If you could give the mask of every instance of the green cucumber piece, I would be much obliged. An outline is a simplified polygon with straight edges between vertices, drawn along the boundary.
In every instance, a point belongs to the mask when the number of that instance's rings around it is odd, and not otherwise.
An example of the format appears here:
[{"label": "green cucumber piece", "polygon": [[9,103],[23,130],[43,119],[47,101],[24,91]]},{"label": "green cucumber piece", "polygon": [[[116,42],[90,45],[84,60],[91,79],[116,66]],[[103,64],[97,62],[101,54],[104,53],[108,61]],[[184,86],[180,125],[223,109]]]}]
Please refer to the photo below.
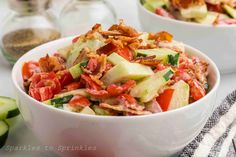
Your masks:
[{"label": "green cucumber piece", "polygon": [[208,13],[207,9],[207,6],[206,5],[202,5],[200,6],[195,6],[189,7],[185,9],[186,8],[181,8],[180,11],[181,15],[185,18],[189,18],[188,19],[192,18],[196,19],[197,18],[203,18],[207,16],[207,11]]},{"label": "green cucumber piece", "polygon": [[5,145],[8,135],[9,131],[9,127],[7,123],[3,121],[0,121],[0,148],[1,148]]},{"label": "green cucumber piece", "polygon": [[228,15],[229,15],[233,18],[236,18],[236,9],[235,9],[230,6],[225,4],[226,5],[223,5],[224,10],[226,11]]},{"label": "green cucumber piece", "polygon": [[110,54],[107,58],[107,60],[113,64],[114,65],[116,65],[122,62],[129,62],[127,60],[118,54],[117,53],[114,53]]},{"label": "green cucumber piece", "polygon": [[105,116],[114,115],[112,113],[107,110],[102,108],[97,105],[93,105],[92,108],[94,111],[96,115],[100,115]]},{"label": "green cucumber piece", "polygon": [[96,113],[88,106],[85,107],[79,112],[83,114],[96,115]]},{"label": "green cucumber piece", "polygon": [[86,89],[75,89],[77,90],[73,90],[68,92],[61,93],[54,96],[54,98],[59,98],[64,97],[70,95],[79,95],[87,97],[90,95],[86,92]]},{"label": "green cucumber piece", "polygon": [[69,69],[70,74],[72,75],[73,79],[76,79],[80,77],[80,76],[83,72],[81,68],[81,67],[85,67],[87,65],[88,61],[83,61],[85,62],[82,62],[73,66],[70,68]]},{"label": "green cucumber piece", "polygon": [[189,104],[189,100],[190,88],[188,84],[181,80],[179,81],[172,86],[171,88],[174,89],[174,92],[170,102],[170,104],[168,108],[168,110],[171,110],[179,108],[185,106]]},{"label": "green cucumber piece", "polygon": [[219,14],[220,13],[212,12],[209,11],[207,14],[207,16],[203,18],[196,18],[195,21],[202,24],[209,24],[210,25],[214,23],[217,18]]},{"label": "green cucumber piece", "polygon": [[68,54],[67,65],[68,68],[72,67],[75,61],[80,54],[81,50],[86,47],[95,52],[96,52],[96,50],[104,45],[104,41],[102,40],[102,36],[98,34],[97,33],[97,37],[86,41],[85,42],[83,37],[82,39],[82,37],[78,39],[78,40],[75,44],[74,43],[69,55]]},{"label": "green cucumber piece", "polygon": [[162,70],[147,78],[142,81],[133,88],[131,89],[130,94],[132,96],[138,98],[142,102],[148,102],[150,101],[157,96],[159,90],[167,83],[169,79],[173,76],[174,72],[171,67],[166,69]]},{"label": "green cucumber piece", "polygon": [[173,65],[178,65],[179,55],[179,53],[168,48],[157,48],[155,49],[141,49],[135,50],[135,53],[137,57],[141,57],[142,55],[142,57],[151,56],[156,56],[156,59],[161,61],[161,62],[165,64],[168,63],[172,64]]},{"label": "green cucumber piece", "polygon": [[20,114],[19,110],[16,104],[16,100],[11,98],[7,97],[0,96],[0,120],[1,120],[14,117]]},{"label": "green cucumber piece", "polygon": [[118,64],[105,73],[101,80],[103,81],[105,85],[108,85],[113,83],[122,82],[132,79],[135,80],[139,80],[145,77],[152,75],[153,73],[152,69],[150,67],[136,63],[124,62],[122,62]]},{"label": "green cucumber piece", "polygon": [[171,65],[176,66],[180,65],[179,64],[179,58],[180,54],[179,53],[175,55],[168,55],[168,60],[170,61],[168,61]]},{"label": "green cucumber piece", "polygon": [[54,106],[54,107],[58,108],[62,108],[64,103],[65,105],[67,103],[72,99],[73,95],[65,95],[67,96],[59,97],[45,101],[44,102],[45,104]]}]

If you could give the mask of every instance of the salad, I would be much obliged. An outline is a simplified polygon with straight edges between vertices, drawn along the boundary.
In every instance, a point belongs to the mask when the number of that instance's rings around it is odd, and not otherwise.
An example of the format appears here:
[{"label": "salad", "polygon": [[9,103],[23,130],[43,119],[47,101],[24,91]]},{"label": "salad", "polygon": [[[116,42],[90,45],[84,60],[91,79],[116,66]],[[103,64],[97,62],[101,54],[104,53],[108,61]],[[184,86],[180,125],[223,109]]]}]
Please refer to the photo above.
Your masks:
[{"label": "salad", "polygon": [[227,25],[236,24],[236,0],[141,0],[141,2],[146,9],[160,16],[164,17],[178,20],[198,23],[202,24],[217,25]]},{"label": "salad", "polygon": [[184,44],[174,41],[172,35],[167,32],[149,33],[139,33],[134,28],[125,25],[122,20],[119,24],[115,24],[107,30],[102,30],[101,24],[96,24],[90,31],[73,39],[71,44],[66,47],[60,49],[53,55],[47,55],[36,61],[25,62],[22,66],[22,74],[26,91],[30,96],[39,101],[57,108],[73,112],[96,115],[124,116],[139,115],[144,115],[172,110],[185,106],[200,99],[206,95],[208,87],[207,76],[208,63],[195,56],[189,56],[185,51]]}]

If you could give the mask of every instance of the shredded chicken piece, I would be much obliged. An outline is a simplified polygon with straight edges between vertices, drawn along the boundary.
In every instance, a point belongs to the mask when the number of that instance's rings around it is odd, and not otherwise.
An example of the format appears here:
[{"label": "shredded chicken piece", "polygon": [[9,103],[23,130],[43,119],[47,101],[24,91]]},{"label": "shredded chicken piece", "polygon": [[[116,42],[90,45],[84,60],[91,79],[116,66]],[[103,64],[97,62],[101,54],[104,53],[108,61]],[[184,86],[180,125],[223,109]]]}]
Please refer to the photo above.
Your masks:
[{"label": "shredded chicken piece", "polygon": [[48,54],[44,57],[40,58],[39,63],[40,70],[43,72],[48,72],[55,71],[55,72],[60,70],[64,70],[65,69],[65,65],[63,64],[61,64],[61,62],[58,58],[58,57],[53,56],[49,56]]},{"label": "shredded chicken piece", "polygon": [[88,39],[92,39],[93,38],[95,33],[101,32],[101,24],[96,24],[91,28],[93,29],[89,31],[85,34],[85,38]]}]

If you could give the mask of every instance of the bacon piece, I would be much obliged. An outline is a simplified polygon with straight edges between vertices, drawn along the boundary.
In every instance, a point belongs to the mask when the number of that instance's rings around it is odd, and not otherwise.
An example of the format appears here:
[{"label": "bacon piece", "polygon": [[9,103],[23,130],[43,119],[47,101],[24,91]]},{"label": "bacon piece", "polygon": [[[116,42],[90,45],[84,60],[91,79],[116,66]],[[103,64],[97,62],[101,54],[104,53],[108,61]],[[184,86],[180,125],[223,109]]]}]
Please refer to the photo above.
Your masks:
[{"label": "bacon piece", "polygon": [[75,65],[82,62],[83,60],[87,60],[88,58],[88,56],[86,56],[90,53],[91,53],[89,49],[86,47],[84,48],[83,48],[78,56],[73,63],[73,65]]},{"label": "bacon piece", "polygon": [[143,57],[139,57],[135,59],[135,62],[145,65],[152,66],[158,66],[159,63],[160,65],[160,61],[154,58],[156,58],[155,54],[154,56]]},{"label": "bacon piece", "polygon": [[102,87],[92,80],[91,77],[85,74],[82,74],[81,77],[82,84],[83,82],[86,86],[86,88],[97,90],[101,90],[102,88]]},{"label": "bacon piece", "polygon": [[97,51],[98,54],[101,55],[99,54],[104,54],[108,55],[117,50],[118,48],[117,44],[114,43],[114,41],[112,41],[102,47],[100,47]]},{"label": "bacon piece", "polygon": [[100,90],[90,89],[86,89],[86,90],[89,94],[90,95],[95,98],[101,99],[105,99],[110,97],[109,93],[105,90]]},{"label": "bacon piece", "polygon": [[134,99],[131,95],[127,94],[121,94],[116,98],[119,100],[120,104],[122,104],[126,106],[128,108],[138,111],[143,111],[145,107],[138,104],[135,98]]},{"label": "bacon piece", "polygon": [[148,111],[138,111],[131,109],[128,108],[123,105],[112,105],[105,103],[100,103],[99,106],[106,109],[110,109],[121,112],[126,112],[130,113],[134,115],[147,115],[152,113]]},{"label": "bacon piece", "polygon": [[187,8],[192,6],[196,6],[203,5],[205,4],[205,0],[171,0],[172,4],[174,7],[179,9],[183,8]]},{"label": "bacon piece", "polygon": [[55,71],[55,72],[60,70],[64,70],[65,69],[65,65],[60,63],[60,61],[57,57],[53,56],[46,55],[45,57],[40,58],[39,62],[37,63],[39,63],[39,67],[42,72],[48,72]]},{"label": "bacon piece", "polygon": [[166,41],[171,42],[173,39],[173,35],[165,31],[161,31],[163,32],[154,33],[156,34],[150,33],[149,34],[149,39],[151,40],[155,40],[157,42]]},{"label": "bacon piece", "polygon": [[120,24],[116,24],[110,27],[109,30],[110,31],[117,31],[121,33],[122,35],[132,37],[137,37],[139,34],[135,29],[129,26],[127,26],[122,22],[124,21],[120,21]]}]

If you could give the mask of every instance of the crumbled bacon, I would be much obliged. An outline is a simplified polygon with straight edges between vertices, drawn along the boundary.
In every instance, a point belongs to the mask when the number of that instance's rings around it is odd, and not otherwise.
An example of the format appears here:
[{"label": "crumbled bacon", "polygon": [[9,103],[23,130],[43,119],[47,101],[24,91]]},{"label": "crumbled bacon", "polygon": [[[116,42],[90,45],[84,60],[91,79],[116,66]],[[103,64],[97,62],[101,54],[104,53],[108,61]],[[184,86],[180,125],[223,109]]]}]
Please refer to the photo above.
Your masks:
[{"label": "crumbled bacon", "polygon": [[39,63],[38,61],[40,69],[43,72],[48,72],[55,71],[55,72],[60,70],[64,70],[65,69],[65,65],[63,64],[61,64],[61,62],[58,58],[58,57],[46,55],[45,57],[40,58]]},{"label": "crumbled bacon", "polygon": [[149,39],[151,40],[155,40],[157,42],[166,41],[171,42],[173,39],[173,35],[165,31],[161,31],[163,32],[154,33],[150,33],[149,35]]},{"label": "crumbled bacon", "polygon": [[134,115],[147,115],[152,113],[148,111],[139,111],[131,109],[128,108],[123,105],[112,105],[105,103],[100,103],[100,104],[99,106],[106,109],[110,109],[121,112],[126,112],[130,113]]},{"label": "crumbled bacon", "polygon": [[133,28],[129,26],[126,26],[123,22],[122,20],[119,24],[115,24],[109,28],[109,31],[116,31],[121,33],[122,35],[130,37],[135,37],[139,36],[139,33]]},{"label": "crumbled bacon", "polygon": [[145,57],[139,57],[135,59],[135,62],[145,65],[152,66],[157,66],[160,62],[161,61],[157,60],[155,55],[151,56]]},{"label": "crumbled bacon", "polygon": [[116,45],[114,41],[112,41],[102,47],[100,47],[97,51],[98,54],[104,54],[108,55],[117,50],[118,48],[117,43]]},{"label": "crumbled bacon", "polygon": [[203,5],[205,4],[205,0],[170,0],[172,1],[172,5],[176,8],[180,9],[183,8],[187,8],[192,6],[196,6]]}]

